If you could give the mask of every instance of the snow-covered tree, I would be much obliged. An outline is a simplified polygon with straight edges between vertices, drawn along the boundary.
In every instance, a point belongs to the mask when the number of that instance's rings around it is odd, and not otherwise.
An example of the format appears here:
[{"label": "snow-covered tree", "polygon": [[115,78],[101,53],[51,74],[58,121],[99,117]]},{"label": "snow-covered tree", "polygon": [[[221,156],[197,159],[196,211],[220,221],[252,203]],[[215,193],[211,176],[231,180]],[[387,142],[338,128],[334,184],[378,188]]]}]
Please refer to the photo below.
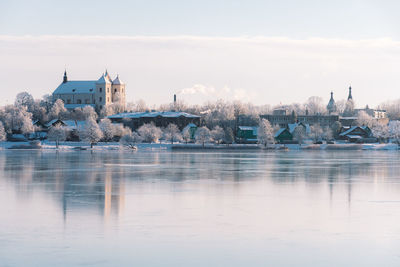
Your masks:
[{"label": "snow-covered tree", "polygon": [[20,92],[22,93],[18,93],[15,100],[15,106],[18,107],[24,106],[28,108],[27,109],[28,111],[32,110],[32,107],[34,103],[34,99],[31,94],[30,94],[27,92]]},{"label": "snow-covered tree", "polygon": [[114,128],[114,136],[120,138],[125,135],[129,135],[133,133],[132,132],[130,128],[122,126],[124,125],[120,123],[116,124],[113,124]]},{"label": "snow-covered tree", "polygon": [[210,130],[205,126],[198,128],[195,134],[195,138],[197,142],[201,143],[204,148],[205,143],[210,141],[211,140],[210,135]]},{"label": "snow-covered tree", "polygon": [[321,141],[323,141],[322,140],[324,136],[324,132],[320,125],[316,124],[317,125],[313,125],[310,127],[311,135],[311,136],[314,142]]},{"label": "snow-covered tree", "polygon": [[167,140],[171,142],[172,145],[174,142],[175,141],[181,141],[182,139],[182,135],[177,125],[173,124],[169,124],[163,131],[165,140]]},{"label": "snow-covered tree", "polygon": [[17,107],[13,105],[8,105],[2,110],[1,115],[6,131],[10,133],[15,132],[19,132],[23,134],[30,133],[34,131],[33,125],[32,122],[32,114],[27,111],[27,107],[25,106]]},{"label": "snow-covered tree", "polygon": [[293,134],[293,138],[301,145],[306,137],[307,135],[306,136],[306,131],[305,127],[301,126],[297,126],[294,130]]},{"label": "snow-covered tree", "polygon": [[274,138],[273,133],[273,129],[269,121],[265,119],[261,119],[259,125],[257,136],[258,140],[258,143],[264,145],[264,147],[273,142]]},{"label": "snow-covered tree", "polygon": [[61,119],[66,115],[67,111],[68,110],[64,107],[64,103],[61,99],[57,99],[54,103],[50,110],[49,117],[49,119]]},{"label": "snow-covered tree", "polygon": [[315,96],[311,96],[307,101],[305,105],[310,115],[311,114],[325,114],[326,112],[326,108],[321,97]]},{"label": "snow-covered tree", "polygon": [[234,135],[233,131],[231,127],[227,127],[225,130],[225,136],[224,140],[228,145],[233,143],[234,141]]},{"label": "snow-covered tree", "polygon": [[372,135],[375,137],[381,140],[385,140],[390,137],[389,130],[389,128],[387,124],[380,123],[376,123],[371,127]]},{"label": "snow-covered tree", "polygon": [[136,148],[136,144],[141,142],[143,140],[137,132],[133,132],[129,134],[127,134],[121,137],[120,142],[121,145],[131,148]]},{"label": "snow-covered tree", "polygon": [[138,132],[144,142],[148,143],[157,142],[162,135],[162,130],[151,123],[147,124],[145,124],[140,127],[139,126]]},{"label": "snow-covered tree", "polygon": [[357,120],[357,124],[360,126],[367,126],[371,128],[372,127],[378,122],[371,116],[364,111],[359,111],[361,112],[358,112]]},{"label": "snow-covered tree", "polygon": [[210,133],[211,135],[212,140],[218,144],[224,139],[225,135],[224,129],[219,126],[215,126]]},{"label": "snow-covered tree", "polygon": [[48,139],[51,141],[55,141],[57,149],[59,146],[60,141],[65,141],[67,137],[68,132],[66,128],[62,126],[58,125],[52,127],[51,128],[48,133]]},{"label": "snow-covered tree", "polygon": [[103,136],[103,134],[99,126],[93,117],[89,117],[86,121],[86,122],[78,131],[78,132],[80,139],[90,143],[91,144],[91,148],[93,148],[93,145],[99,141]]},{"label": "snow-covered tree", "polygon": [[111,141],[115,135],[115,128],[110,119],[106,118],[105,118],[100,121],[99,126],[103,134],[103,138],[107,143],[107,141]]},{"label": "snow-covered tree", "polygon": [[182,137],[186,144],[191,140],[191,136],[190,127],[186,127],[186,129],[185,127],[182,133]]},{"label": "snow-covered tree", "polygon": [[346,102],[344,110],[343,115],[348,116],[354,116],[354,111],[355,105],[353,100],[351,99],[350,99]]},{"label": "snow-covered tree", "polygon": [[6,134],[3,123],[0,121],[0,141],[5,141],[6,139]]},{"label": "snow-covered tree", "polygon": [[342,127],[341,123],[338,121],[337,121],[333,123],[330,128],[331,128],[332,134],[334,138],[337,138],[339,135],[340,131]]},{"label": "snow-covered tree", "polygon": [[388,136],[393,139],[394,139],[396,143],[400,144],[400,121],[390,121],[388,127]]},{"label": "snow-covered tree", "polygon": [[85,119],[93,118],[91,119],[95,120],[99,117],[98,116],[95,110],[92,106],[87,105],[82,108],[82,112]]}]

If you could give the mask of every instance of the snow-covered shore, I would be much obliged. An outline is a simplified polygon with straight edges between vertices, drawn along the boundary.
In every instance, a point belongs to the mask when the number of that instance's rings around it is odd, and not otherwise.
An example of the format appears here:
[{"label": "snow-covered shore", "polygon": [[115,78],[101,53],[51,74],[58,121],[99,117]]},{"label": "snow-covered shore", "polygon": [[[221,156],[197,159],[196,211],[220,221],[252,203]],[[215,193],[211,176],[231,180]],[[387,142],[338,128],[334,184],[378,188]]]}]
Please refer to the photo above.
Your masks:
[{"label": "snow-covered shore", "polygon": [[[312,144],[305,144],[301,145],[295,144],[280,145],[282,144],[269,145],[267,149],[261,146],[254,144],[235,144],[227,145],[205,144],[204,147],[200,144],[184,144],[154,143],[150,144],[144,143],[136,144],[138,151],[143,151],[178,150],[206,150],[210,151],[233,150],[266,150],[270,151],[301,150],[308,151],[313,150],[392,150],[399,150],[399,146],[393,143],[385,144],[373,143],[375,144],[352,144],[348,143],[336,144],[324,144],[320,145]],[[56,147],[55,142],[47,141],[48,140],[40,142],[41,150],[75,151],[80,150],[105,151],[116,150],[122,150],[131,151],[133,150],[123,146],[116,142],[99,142],[91,148],[90,143],[82,142],[61,142],[59,148]],[[0,142],[0,150],[8,149],[22,147],[29,145],[29,142]]]}]

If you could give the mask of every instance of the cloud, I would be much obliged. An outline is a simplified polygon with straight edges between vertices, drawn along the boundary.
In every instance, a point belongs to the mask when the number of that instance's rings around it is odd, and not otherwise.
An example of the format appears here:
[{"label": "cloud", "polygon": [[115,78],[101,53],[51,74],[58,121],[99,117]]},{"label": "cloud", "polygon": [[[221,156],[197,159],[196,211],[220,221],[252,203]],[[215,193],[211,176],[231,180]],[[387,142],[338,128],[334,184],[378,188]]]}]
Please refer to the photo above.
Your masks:
[{"label": "cloud", "polygon": [[12,103],[16,94],[21,91],[30,91],[36,97],[52,92],[61,81],[63,71],[66,66],[70,79],[97,79],[106,67],[114,75],[118,73],[127,84],[128,99],[132,101],[143,99],[149,104],[165,103],[176,92],[180,92],[181,96],[195,102],[219,98],[251,101],[257,104],[303,102],[311,95],[318,95],[328,101],[330,91],[334,90],[336,99],[345,98],[348,84],[353,84],[355,101],[360,105],[375,105],[390,98],[400,98],[398,72],[400,65],[400,42],[387,38],[364,40],[327,39],[322,38],[294,39],[282,37],[249,36],[231,37],[183,36],[18,36],[0,35],[0,57],[3,63],[0,67],[1,88],[4,96],[0,101]]}]

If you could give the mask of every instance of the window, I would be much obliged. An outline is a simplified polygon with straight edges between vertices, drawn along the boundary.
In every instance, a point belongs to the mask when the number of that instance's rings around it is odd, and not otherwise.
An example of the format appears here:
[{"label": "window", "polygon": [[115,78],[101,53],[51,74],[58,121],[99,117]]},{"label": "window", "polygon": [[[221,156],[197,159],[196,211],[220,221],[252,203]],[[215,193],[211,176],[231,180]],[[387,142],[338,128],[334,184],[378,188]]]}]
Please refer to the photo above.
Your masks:
[{"label": "window", "polygon": [[110,102],[109,97],[107,97],[107,102]]},{"label": "window", "polygon": [[100,94],[102,92],[102,88],[100,86],[99,90]]},{"label": "window", "polygon": [[124,90],[124,89],[122,89],[121,91],[123,94]]},{"label": "window", "polygon": [[117,92],[117,89],[115,87],[114,92]]},{"label": "window", "polygon": [[102,102],[102,97],[99,97],[99,101]]},{"label": "window", "polygon": [[85,99],[85,104],[89,104],[90,103],[89,99]]},{"label": "window", "polygon": [[109,93],[109,89],[111,88],[107,88],[107,93]]},{"label": "window", "polygon": [[91,92],[94,90],[91,88],[90,91]]},{"label": "window", "polygon": [[81,104],[82,103],[81,99],[78,99],[77,102],[77,104]]},{"label": "window", "polygon": [[76,90],[77,89],[72,89],[72,92],[75,92]]},{"label": "window", "polygon": [[71,104],[71,99],[67,99],[67,104]]}]

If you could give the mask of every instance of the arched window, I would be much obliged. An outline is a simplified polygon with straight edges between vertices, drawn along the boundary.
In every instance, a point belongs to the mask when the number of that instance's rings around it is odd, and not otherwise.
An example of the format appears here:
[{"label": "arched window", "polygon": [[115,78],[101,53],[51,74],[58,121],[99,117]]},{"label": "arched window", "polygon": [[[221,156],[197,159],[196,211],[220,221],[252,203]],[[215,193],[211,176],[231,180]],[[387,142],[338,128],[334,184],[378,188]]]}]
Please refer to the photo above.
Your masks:
[{"label": "arched window", "polygon": [[100,94],[102,92],[102,88],[100,86],[99,90]]},{"label": "arched window", "polygon": [[117,92],[117,89],[115,87],[114,92]]}]

